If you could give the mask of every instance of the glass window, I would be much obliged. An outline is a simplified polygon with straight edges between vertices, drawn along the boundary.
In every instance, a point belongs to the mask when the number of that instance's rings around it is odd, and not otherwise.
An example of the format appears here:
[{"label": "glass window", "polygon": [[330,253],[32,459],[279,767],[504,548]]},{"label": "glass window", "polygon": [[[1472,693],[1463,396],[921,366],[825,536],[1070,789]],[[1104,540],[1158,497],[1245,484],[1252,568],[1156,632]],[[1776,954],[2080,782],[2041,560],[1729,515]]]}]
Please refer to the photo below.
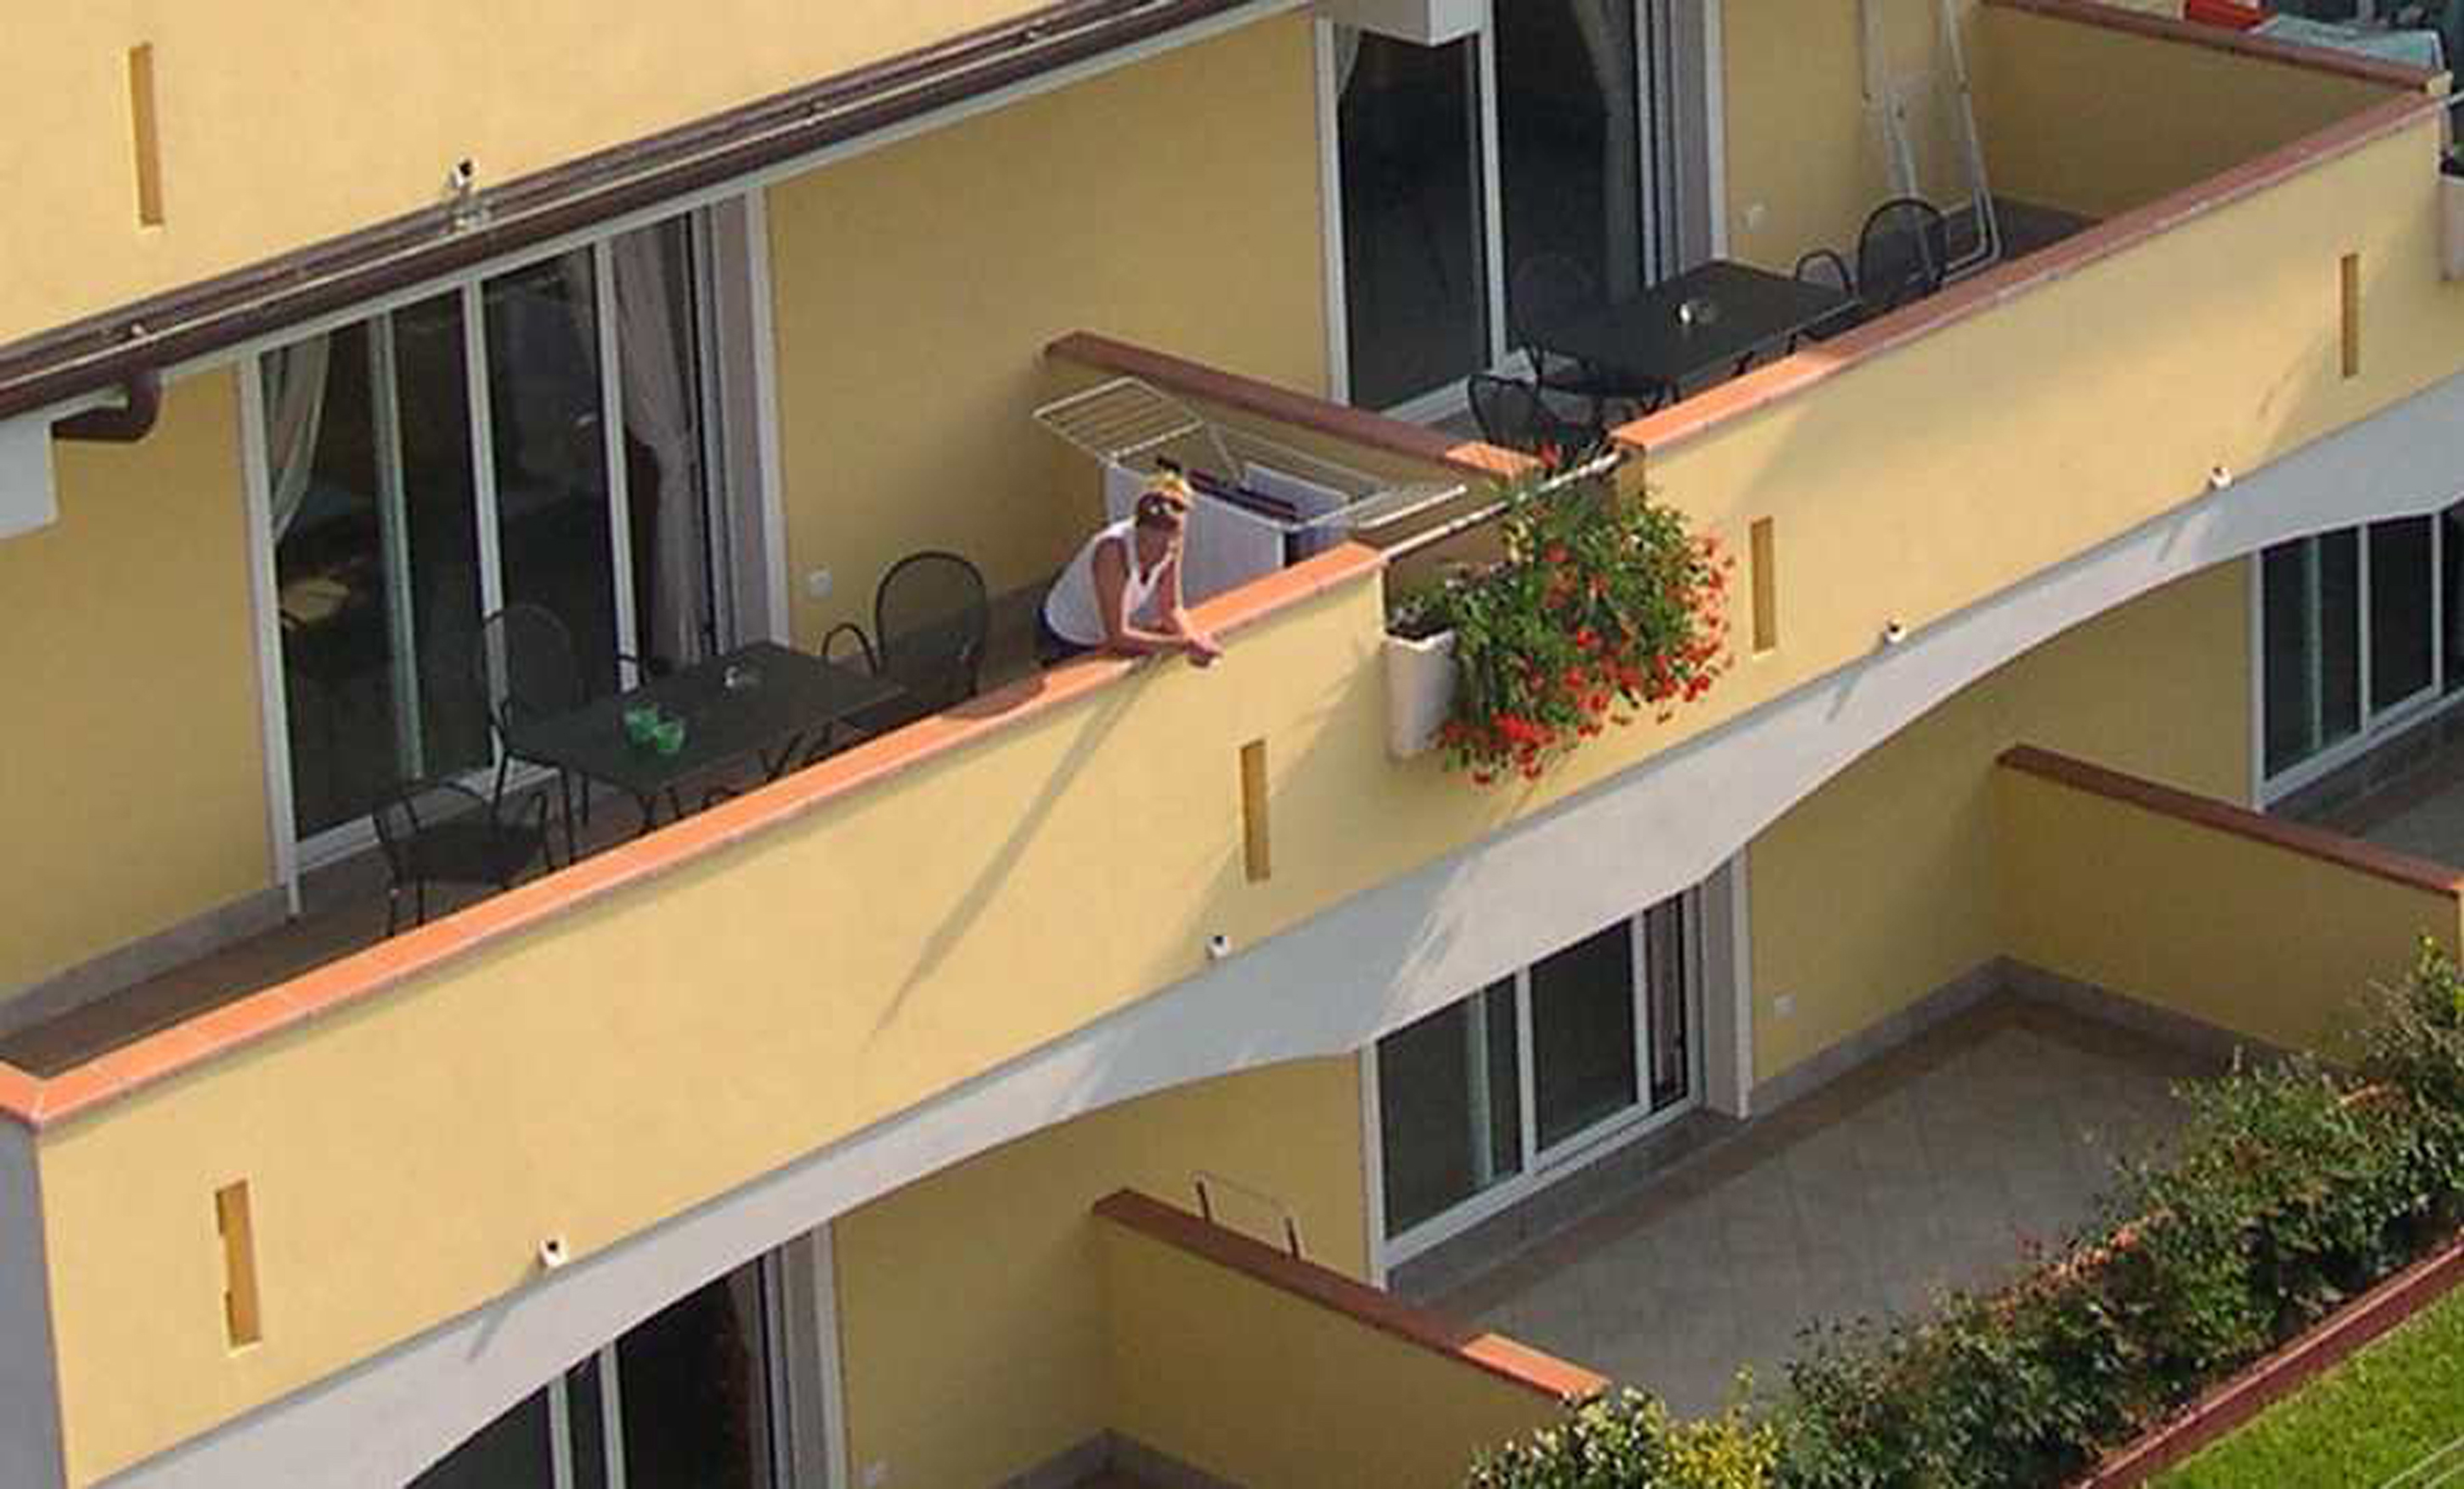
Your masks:
[{"label": "glass window", "polygon": [[1651,1059],[1651,1105],[1656,1111],[1683,1100],[1691,1091],[1691,1033],[1687,992],[1689,974],[1685,900],[1682,898],[1666,900],[1647,912],[1644,922],[1648,999],[1649,1033],[1647,1044]]},{"label": "glass window", "polygon": [[1520,1103],[1514,985],[1510,979],[1423,1018],[1378,1042],[1377,1063],[1387,1233],[1394,1235],[1469,1198],[1520,1170]]},{"label": "glass window", "polygon": [[1503,233],[1507,263],[1507,320],[1519,343],[1534,310],[1545,311],[1581,287],[1602,302],[1629,299],[1654,278],[1643,189],[1645,180],[1634,4],[1629,0],[1519,0],[1498,8],[1495,25]]},{"label": "glass window", "polygon": [[548,1393],[542,1389],[495,1420],[412,1481],[408,1489],[554,1489],[554,1478]]},{"label": "glass window", "polygon": [[1529,974],[1537,1145],[1544,1151],[1636,1103],[1639,1097],[1633,926],[1621,922],[1534,965]]},{"label": "glass window", "polygon": [[304,837],[363,814],[397,781],[470,768],[490,759],[484,724],[458,686],[466,639],[476,621],[477,541],[473,514],[458,301],[450,295],[272,352],[262,361],[280,637],[297,830]]},{"label": "glass window", "polygon": [[558,615],[570,633],[588,694],[608,692],[615,686],[618,624],[592,255],[585,249],[490,279],[484,296],[498,544],[506,603],[539,605]]},{"label": "glass window", "polygon": [[2358,732],[2361,724],[2358,532],[2346,529],[2268,548],[2262,559],[2262,668],[2265,770],[2274,776]]},{"label": "glass window", "polygon": [[2426,516],[2372,523],[2369,529],[2370,693],[2373,712],[2388,709],[2427,692],[2433,683],[2434,519]]},{"label": "glass window", "polygon": [[627,1484],[629,1489],[771,1489],[771,1436],[762,1286],[758,1263],[738,1269],[671,1305],[627,1333],[617,1345]]},{"label": "glass window", "polygon": [[1353,402],[1367,408],[1390,407],[1464,377],[1488,364],[1487,286],[1474,39],[1431,49],[1341,27],[1336,33],[1345,277]]}]

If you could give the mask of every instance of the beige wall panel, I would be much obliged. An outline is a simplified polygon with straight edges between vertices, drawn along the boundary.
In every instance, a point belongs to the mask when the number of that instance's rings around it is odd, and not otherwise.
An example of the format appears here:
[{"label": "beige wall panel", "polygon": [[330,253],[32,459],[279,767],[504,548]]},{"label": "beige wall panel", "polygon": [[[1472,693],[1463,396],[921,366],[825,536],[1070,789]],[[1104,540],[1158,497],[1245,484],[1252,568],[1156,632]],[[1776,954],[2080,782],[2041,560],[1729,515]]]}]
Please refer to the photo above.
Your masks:
[{"label": "beige wall panel", "polygon": [[2001,770],[1993,785],[2000,918],[2011,954],[2024,961],[2282,1047],[2314,1047],[2334,1033],[2367,985],[2400,979],[2426,935],[2455,951],[2460,920],[2454,892],[2432,892],[2013,770]]},{"label": "beige wall panel", "polygon": [[[1192,1172],[1201,1168],[1279,1198],[1298,1218],[1308,1257],[1355,1278],[1364,1277],[1366,1240],[1357,1060],[1343,1058],[1290,1063],[1179,1088],[1077,1119],[961,1164],[842,1217],[833,1227],[851,1458],[858,1468],[887,1462],[891,1483],[994,1485],[1115,1426],[1104,1272],[1091,1204],[1116,1189],[1133,1188],[1193,1209]],[[1221,1218],[1280,1248],[1279,1221],[1261,1204],[1219,1191]]]},{"label": "beige wall panel", "polygon": [[[1754,841],[1750,854],[1757,1080],[1768,1080],[2004,951],[1995,912],[1992,797],[1998,753],[2014,744],[2031,744],[2231,801],[2248,799],[2251,711],[2246,566],[2236,561],[2183,580],[2069,632],[1963,690],[1801,802]],[[1782,1017],[1774,1000],[1790,996],[1794,1011]]]},{"label": "beige wall panel", "polygon": [[0,544],[0,589],[11,619],[0,635],[0,670],[12,698],[8,767],[0,770],[0,825],[9,844],[0,874],[0,996],[270,886],[271,873],[235,375],[227,370],[172,384],[156,431],[137,445],[56,443],[60,522]]},{"label": "beige wall panel", "polygon": [[[503,182],[1034,9],[1026,0],[723,0],[685,7],[636,0],[535,0],[517,7],[456,0],[395,6],[310,4],[305,0],[81,0],[76,5],[10,8],[8,46],[0,49],[0,96],[10,100],[9,128],[0,131],[0,173],[18,201],[42,204],[45,232],[0,234],[0,343],[438,203],[451,164],[472,158],[484,187]],[[142,42],[155,48],[165,224],[139,227],[126,54]]]},{"label": "beige wall panel", "polygon": [[2318,130],[2389,95],[2387,86],[2314,69],[2263,62],[2230,53],[2008,9],[1986,7],[1980,12],[1975,68],[1980,130],[1996,193],[2101,218],[2136,207]]},{"label": "beige wall panel", "polygon": [[1248,1485],[1438,1486],[1461,1483],[1477,1454],[1554,1421],[1562,1408],[1543,1393],[1131,1230],[1106,1222],[1102,1233],[1121,1432],[1224,1481]]},{"label": "beige wall panel", "polygon": [[[869,617],[873,588],[895,558],[923,547],[948,547],[975,559],[999,589],[1045,578],[1065,561],[1097,516],[1091,464],[1030,422],[1030,411],[1052,393],[1041,357],[1046,342],[1073,330],[1093,330],[1309,391],[1324,390],[1326,343],[1311,25],[1297,16],[1275,19],[803,177],[769,193],[785,496],[797,633],[810,641],[835,620]],[[822,602],[805,595],[803,574],[830,568],[835,591]]]}]

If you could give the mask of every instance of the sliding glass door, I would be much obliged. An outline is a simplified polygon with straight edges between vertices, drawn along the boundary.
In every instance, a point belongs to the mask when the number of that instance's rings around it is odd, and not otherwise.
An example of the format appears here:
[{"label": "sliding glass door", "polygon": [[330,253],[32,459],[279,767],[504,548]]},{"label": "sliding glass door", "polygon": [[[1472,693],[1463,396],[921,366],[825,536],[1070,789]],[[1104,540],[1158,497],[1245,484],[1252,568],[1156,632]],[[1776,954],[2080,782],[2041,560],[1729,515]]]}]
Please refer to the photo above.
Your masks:
[{"label": "sliding glass door", "polygon": [[1426,1247],[1517,1197],[1599,1143],[1690,1106],[1696,1091],[1691,1037],[1697,980],[1690,894],[1616,923],[1378,1041],[1375,1057],[1384,1223],[1391,1260]]},{"label": "sliding glass door", "polygon": [[773,1386],[784,1373],[776,1322],[776,1268],[766,1260],[746,1265],[677,1301],[585,1359],[484,1429],[413,1481],[409,1489],[786,1489],[790,1459]]},{"label": "sliding glass door", "polygon": [[681,217],[481,279],[265,354],[259,371],[295,833],[345,848],[378,797],[399,781],[469,772],[493,765],[493,744],[471,672],[475,634],[484,616],[510,603],[544,607],[571,633],[588,687],[602,691],[632,680],[626,657],[684,662],[719,646],[709,357],[707,233]]},{"label": "sliding glass door", "polygon": [[1434,49],[1340,28],[1337,40],[1344,263],[1353,400],[1361,406],[1384,408],[1460,379],[1488,364],[1491,354],[1478,42],[1471,39]]},{"label": "sliding glass door", "polygon": [[2464,614],[2464,503],[2438,515],[2394,519],[2299,539],[2268,549],[2258,559],[2262,766],[2270,792],[2280,794],[2347,759],[2381,735],[2414,719],[2431,702],[2464,685],[2464,665],[2455,630]]},{"label": "sliding glass door", "polygon": [[1609,300],[1629,297],[1677,268],[1677,32],[1664,0],[1500,0],[1487,30],[1443,47],[1427,48],[1345,28],[1331,28],[1351,400],[1367,408],[1412,406],[1516,352],[1530,306],[1576,293]]}]

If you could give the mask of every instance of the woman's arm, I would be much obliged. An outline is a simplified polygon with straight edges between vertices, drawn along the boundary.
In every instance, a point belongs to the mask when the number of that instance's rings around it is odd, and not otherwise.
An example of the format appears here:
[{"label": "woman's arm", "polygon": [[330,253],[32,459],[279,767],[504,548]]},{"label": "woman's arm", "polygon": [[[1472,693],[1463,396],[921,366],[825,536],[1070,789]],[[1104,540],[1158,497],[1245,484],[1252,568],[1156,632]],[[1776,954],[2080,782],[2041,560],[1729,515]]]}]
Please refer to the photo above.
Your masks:
[{"label": "woman's arm", "polygon": [[1164,599],[1163,613],[1167,631],[1184,639],[1193,661],[1204,666],[1221,655],[1221,648],[1211,634],[1192,623],[1184,604],[1181,573],[1183,550],[1177,549],[1166,560],[1167,571],[1159,577],[1159,590]]},{"label": "woman's arm", "polygon": [[1124,611],[1123,602],[1129,576],[1129,540],[1116,538],[1099,544],[1092,557],[1091,575],[1106,636],[1105,645],[1110,649],[1133,655],[1192,651],[1192,643],[1186,635],[1174,632],[1156,631],[1138,626]]}]

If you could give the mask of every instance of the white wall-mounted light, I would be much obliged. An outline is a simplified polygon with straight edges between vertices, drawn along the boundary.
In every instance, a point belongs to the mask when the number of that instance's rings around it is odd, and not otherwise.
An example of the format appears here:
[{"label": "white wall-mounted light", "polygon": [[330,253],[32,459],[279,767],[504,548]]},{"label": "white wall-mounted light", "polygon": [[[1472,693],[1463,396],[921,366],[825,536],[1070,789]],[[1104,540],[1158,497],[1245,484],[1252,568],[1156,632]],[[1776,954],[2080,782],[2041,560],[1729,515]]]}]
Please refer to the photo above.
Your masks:
[{"label": "white wall-mounted light", "polygon": [[2230,486],[2235,478],[2229,467],[2220,463],[2211,466],[2207,478],[2208,488],[2212,492],[2219,492]]},{"label": "white wall-mounted light", "polygon": [[570,1259],[567,1245],[561,1234],[548,1236],[539,1242],[537,1251],[537,1260],[542,1270],[551,1272],[561,1269]]},{"label": "white wall-mounted light", "polygon": [[1220,961],[1229,956],[1232,950],[1230,937],[1221,932],[1209,935],[1204,945],[1209,961]]},{"label": "white wall-mounted light", "polygon": [[1894,618],[1886,621],[1881,634],[1881,643],[1886,647],[1896,647],[1904,641],[1908,633],[1908,628],[1903,621]]}]

